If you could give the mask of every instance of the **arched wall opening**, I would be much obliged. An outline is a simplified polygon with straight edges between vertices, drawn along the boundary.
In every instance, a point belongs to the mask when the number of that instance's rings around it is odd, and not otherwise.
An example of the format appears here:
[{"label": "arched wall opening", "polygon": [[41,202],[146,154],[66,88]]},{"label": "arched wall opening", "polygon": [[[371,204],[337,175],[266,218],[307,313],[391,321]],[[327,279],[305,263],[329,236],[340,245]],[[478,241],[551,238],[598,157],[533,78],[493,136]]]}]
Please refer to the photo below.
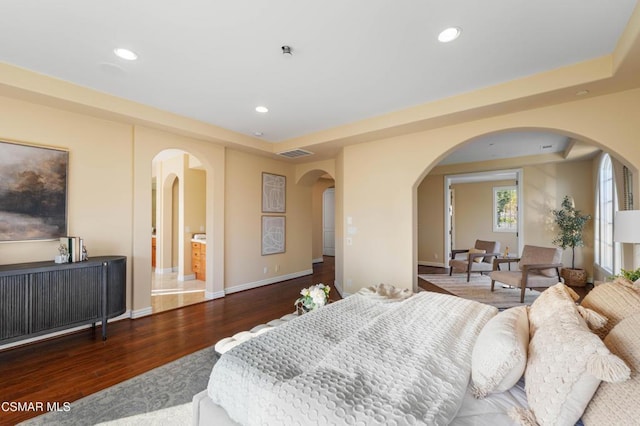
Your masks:
[{"label": "arched wall opening", "polygon": [[[135,167],[133,171],[134,181],[133,265],[132,310],[131,316],[135,318],[151,314],[152,244],[149,243],[149,230],[153,228],[150,207],[153,203],[152,187],[149,183],[149,178],[152,174],[152,161],[162,151],[176,149],[188,152],[201,161],[201,166],[206,175],[206,189],[201,196],[206,207],[205,227],[207,248],[205,256],[208,268],[205,283],[205,298],[210,299],[224,296],[223,284],[224,280],[224,194],[225,148],[206,142],[136,125],[134,129],[134,149]],[[192,232],[199,232],[200,223],[198,223]]]},{"label": "arched wall opening", "polygon": [[[323,263],[327,257],[336,258],[336,207],[335,188],[336,184],[333,167],[319,168],[316,164],[303,170],[301,174],[297,174],[297,184],[311,187],[311,222],[312,236],[311,240],[312,248],[312,263]],[[336,283],[334,279],[334,283],[326,283],[332,285]]]},{"label": "arched wall opening", "polygon": [[157,257],[151,261],[155,268],[152,272],[152,309],[154,313],[204,301],[205,297],[206,262],[202,257],[206,252],[206,173],[199,159],[188,152],[183,150],[170,149],[162,151],[155,156],[152,162],[152,189],[157,188],[152,195],[152,222],[155,232],[152,236],[152,243]]},{"label": "arched wall opening", "polygon": [[[491,232],[492,210],[494,201],[491,197],[492,186],[509,184],[518,185],[521,209],[518,213],[522,231],[515,235],[520,250],[524,244],[553,246],[552,240],[557,236],[551,213],[551,209],[557,209],[565,195],[573,199],[577,208],[593,217],[596,205],[597,166],[603,153],[610,154],[615,164],[616,183],[619,193],[629,188],[623,188],[622,177],[624,167],[637,180],[637,169],[608,146],[582,135],[546,128],[512,128],[480,134],[458,144],[429,164],[417,184],[414,206],[417,211],[417,222],[414,233],[418,271],[424,265],[448,268],[449,243],[453,247],[456,241],[465,241],[458,248],[470,248],[476,239],[505,240],[502,245],[503,251],[511,239]],[[553,153],[544,153],[544,145],[539,154],[499,159],[483,159],[478,161],[453,163],[445,161],[452,154],[495,135],[513,137],[514,143],[525,144],[529,141],[517,139],[522,130],[543,134],[566,136],[566,145]],[[586,270],[590,281],[606,279],[606,272],[599,269],[594,262],[594,248],[595,244],[594,225],[592,220],[585,228],[585,246],[577,249],[577,266]],[[463,182],[465,176],[497,174],[511,170],[518,170],[521,181],[472,182],[453,186],[446,185],[454,177],[460,176]],[[452,210],[454,205],[458,206],[458,233],[468,232],[462,236],[454,234],[449,222],[453,220]],[[566,250],[563,256],[563,264],[571,266],[570,250]],[[511,245],[511,255],[515,254]],[[631,258],[627,252],[625,259]],[[418,283],[414,282],[415,291]]]}]

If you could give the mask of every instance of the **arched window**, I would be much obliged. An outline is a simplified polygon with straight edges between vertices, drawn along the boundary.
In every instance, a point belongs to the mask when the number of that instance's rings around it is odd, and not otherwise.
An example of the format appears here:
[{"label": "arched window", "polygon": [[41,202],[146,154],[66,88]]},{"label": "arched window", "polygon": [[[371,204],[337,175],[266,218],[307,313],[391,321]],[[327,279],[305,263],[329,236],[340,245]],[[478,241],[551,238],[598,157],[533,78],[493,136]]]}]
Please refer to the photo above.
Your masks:
[{"label": "arched window", "polygon": [[608,154],[604,154],[601,160],[598,175],[595,223],[595,259],[597,264],[607,272],[613,275],[618,273],[621,265],[621,261],[619,244],[614,243],[613,238],[613,221],[615,213],[618,209],[618,202],[612,161]]}]

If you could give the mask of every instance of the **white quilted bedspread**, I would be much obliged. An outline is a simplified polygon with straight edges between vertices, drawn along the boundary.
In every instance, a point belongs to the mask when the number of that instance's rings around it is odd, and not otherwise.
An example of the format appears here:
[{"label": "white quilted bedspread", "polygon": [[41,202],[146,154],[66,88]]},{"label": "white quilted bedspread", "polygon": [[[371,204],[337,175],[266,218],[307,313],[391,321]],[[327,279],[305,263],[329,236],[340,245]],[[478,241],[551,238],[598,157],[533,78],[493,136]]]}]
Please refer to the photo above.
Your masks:
[{"label": "white quilted bedspread", "polygon": [[446,425],[453,419],[462,401],[470,376],[471,352],[479,331],[498,310],[492,307],[456,297],[428,292],[422,292],[405,300],[393,301],[358,294],[304,315],[243,343],[223,355],[213,368],[208,387],[208,393],[212,400],[224,408],[232,419],[246,425],[366,424],[403,425],[419,424]]}]

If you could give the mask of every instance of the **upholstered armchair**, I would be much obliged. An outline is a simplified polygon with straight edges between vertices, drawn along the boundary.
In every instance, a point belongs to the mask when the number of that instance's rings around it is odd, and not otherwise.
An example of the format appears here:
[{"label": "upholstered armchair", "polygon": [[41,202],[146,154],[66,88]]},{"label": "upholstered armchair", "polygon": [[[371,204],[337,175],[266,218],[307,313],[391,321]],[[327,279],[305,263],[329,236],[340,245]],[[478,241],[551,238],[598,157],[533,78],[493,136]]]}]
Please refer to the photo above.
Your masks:
[{"label": "upholstered armchair", "polygon": [[[525,245],[522,254],[521,258],[496,258],[493,262],[493,269],[490,274],[491,282],[491,291],[494,291],[494,285],[496,281],[521,289],[521,294],[520,303],[524,302],[525,289],[535,287],[549,287],[561,282],[560,274],[562,250],[559,248],[553,248]],[[519,270],[500,270],[501,264],[518,262]]]},{"label": "upholstered armchair", "polygon": [[467,272],[467,282],[469,282],[471,272],[492,272],[492,264],[494,257],[499,255],[500,246],[500,242],[494,241],[490,241],[476,240],[474,247],[470,249],[456,249],[451,251],[451,258],[449,262],[451,276],[454,270]]}]

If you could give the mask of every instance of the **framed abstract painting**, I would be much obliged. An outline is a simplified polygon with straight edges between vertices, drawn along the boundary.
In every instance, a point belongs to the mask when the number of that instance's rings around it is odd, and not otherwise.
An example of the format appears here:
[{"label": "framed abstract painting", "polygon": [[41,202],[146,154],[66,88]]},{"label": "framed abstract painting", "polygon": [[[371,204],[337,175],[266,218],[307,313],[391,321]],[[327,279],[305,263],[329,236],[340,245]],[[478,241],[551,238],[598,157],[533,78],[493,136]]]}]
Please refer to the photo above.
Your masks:
[{"label": "framed abstract painting", "polygon": [[285,176],[262,172],[262,213],[285,213],[286,207],[286,178]]},{"label": "framed abstract painting", "polygon": [[67,184],[69,155],[68,151],[58,149],[0,141],[0,241],[52,240],[67,234]]},{"label": "framed abstract painting", "polygon": [[285,216],[262,216],[262,255],[268,255],[280,253],[285,253],[285,243],[286,239],[285,234]]}]

